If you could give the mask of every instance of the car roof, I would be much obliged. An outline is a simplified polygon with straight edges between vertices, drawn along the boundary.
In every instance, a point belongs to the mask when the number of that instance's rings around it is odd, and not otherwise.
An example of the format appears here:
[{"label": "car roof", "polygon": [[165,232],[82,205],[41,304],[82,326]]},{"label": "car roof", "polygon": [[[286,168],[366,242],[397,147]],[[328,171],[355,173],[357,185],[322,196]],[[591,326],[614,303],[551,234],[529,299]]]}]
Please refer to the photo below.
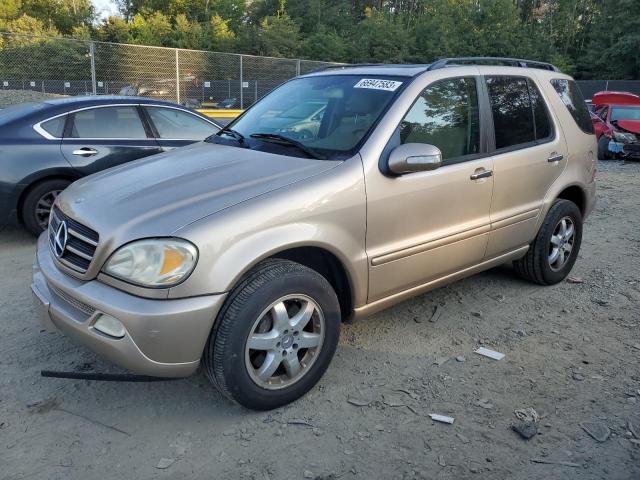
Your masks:
[{"label": "car roof", "polygon": [[107,95],[92,95],[88,96],[79,96],[49,99],[42,102],[42,103],[53,106],[78,107],[117,103],[124,104],[158,104],[163,105],[184,107],[173,102],[149,97],[129,96]]},{"label": "car roof", "polygon": [[348,74],[359,75],[384,75],[406,77],[413,77],[427,71],[430,64],[360,64],[358,65],[340,65],[334,66],[308,74],[309,76],[322,75]]}]

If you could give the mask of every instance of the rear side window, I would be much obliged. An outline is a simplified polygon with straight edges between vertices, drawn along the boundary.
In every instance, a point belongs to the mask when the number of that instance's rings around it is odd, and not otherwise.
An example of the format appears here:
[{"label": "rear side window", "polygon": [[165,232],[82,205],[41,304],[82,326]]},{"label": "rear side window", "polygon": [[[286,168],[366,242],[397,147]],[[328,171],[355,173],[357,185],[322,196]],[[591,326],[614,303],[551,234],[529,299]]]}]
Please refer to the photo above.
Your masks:
[{"label": "rear side window", "polygon": [[146,139],[147,137],[145,130],[136,107],[122,106],[124,107],[103,107],[84,110],[73,114],[73,125],[71,133],[71,138],[93,138],[116,139]]},{"label": "rear side window", "polygon": [[44,122],[40,125],[42,129],[54,137],[61,138],[63,134],[65,123],[67,117],[68,116],[64,115]]},{"label": "rear side window", "polygon": [[540,92],[534,82],[528,79],[529,92],[534,116],[535,136],[537,141],[543,141],[552,137],[553,133],[549,114],[544,100]]},{"label": "rear side window", "polygon": [[452,159],[479,153],[480,149],[480,139],[479,116],[476,82],[473,78],[457,78],[439,81],[427,87],[418,97],[413,105],[400,124],[400,135],[401,143],[420,143],[434,145],[441,150],[443,160]]},{"label": "rear side window", "polygon": [[532,108],[526,78],[502,76],[500,77],[488,77],[487,82],[494,124],[496,149],[500,149],[533,142],[535,141],[535,128]]},{"label": "rear side window", "polygon": [[552,79],[551,83],[577,124],[580,129],[586,133],[594,134],[594,130],[590,115],[584,99],[579,89],[574,81],[563,79]]}]

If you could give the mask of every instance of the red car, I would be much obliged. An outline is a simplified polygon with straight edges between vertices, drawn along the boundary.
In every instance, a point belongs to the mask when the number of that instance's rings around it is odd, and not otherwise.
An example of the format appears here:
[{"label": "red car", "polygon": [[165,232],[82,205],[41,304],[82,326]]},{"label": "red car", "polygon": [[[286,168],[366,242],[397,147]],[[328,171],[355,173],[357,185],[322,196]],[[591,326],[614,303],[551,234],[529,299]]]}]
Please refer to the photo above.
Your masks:
[{"label": "red car", "polygon": [[595,94],[592,99],[593,108],[592,119],[598,141],[598,159],[604,159],[619,158],[640,160],[640,96],[626,92],[601,91]]}]

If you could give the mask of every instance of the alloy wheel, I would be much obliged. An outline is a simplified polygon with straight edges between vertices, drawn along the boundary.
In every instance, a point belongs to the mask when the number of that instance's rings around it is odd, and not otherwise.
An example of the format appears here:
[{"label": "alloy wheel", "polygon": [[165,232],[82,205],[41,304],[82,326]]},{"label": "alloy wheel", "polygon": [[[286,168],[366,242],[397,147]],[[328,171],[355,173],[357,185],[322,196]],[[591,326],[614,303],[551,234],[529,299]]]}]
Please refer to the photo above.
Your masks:
[{"label": "alloy wheel", "polygon": [[43,231],[47,229],[48,225],[50,212],[54,202],[62,190],[54,190],[44,193],[38,200],[36,204],[35,210],[35,214],[36,220],[38,224]]},{"label": "alloy wheel", "polygon": [[306,295],[295,294],[281,297],[264,310],[253,324],[246,342],[245,353],[245,362],[248,373],[254,382],[263,388],[271,390],[287,387],[297,382],[311,369],[321,350],[325,334],[325,320],[321,309],[315,301]]},{"label": "alloy wheel", "polygon": [[572,251],[575,238],[575,227],[573,219],[569,216],[565,216],[557,223],[550,240],[548,259],[549,265],[552,271],[556,272],[562,269],[569,259]]}]

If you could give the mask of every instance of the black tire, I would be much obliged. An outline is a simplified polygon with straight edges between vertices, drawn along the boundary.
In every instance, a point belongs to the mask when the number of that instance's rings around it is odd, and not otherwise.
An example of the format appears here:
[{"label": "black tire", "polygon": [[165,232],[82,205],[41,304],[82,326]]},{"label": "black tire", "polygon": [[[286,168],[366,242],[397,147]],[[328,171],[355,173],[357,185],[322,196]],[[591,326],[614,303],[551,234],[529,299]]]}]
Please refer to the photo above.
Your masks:
[{"label": "black tire", "polygon": [[609,139],[603,134],[598,141],[598,160],[608,160],[612,158],[610,153],[608,149]]},{"label": "black tire", "polygon": [[[577,258],[581,244],[583,224],[580,210],[572,201],[560,199],[554,202],[547,215],[536,237],[525,256],[512,263],[517,274],[526,280],[543,285],[552,285],[562,281],[570,272]],[[560,221],[566,217],[572,220],[575,231],[571,251],[563,266],[556,271],[552,268],[549,262],[549,251],[553,234]]]},{"label": "black tire", "polygon": [[65,179],[49,179],[41,182],[30,188],[24,199],[20,213],[23,224],[28,231],[35,236],[39,236],[42,231],[46,228],[46,223],[43,227],[42,221],[44,213],[38,204],[40,200],[49,196],[54,198],[69,185],[73,182]]},{"label": "black tire", "polygon": [[[273,409],[292,402],[307,393],[319,380],[326,370],[335,352],[339,338],[341,322],[340,307],[336,294],[327,280],[317,272],[297,263],[279,259],[270,259],[260,263],[246,275],[230,293],[220,313],[206,345],[203,357],[203,369],[214,386],[230,399],[250,409],[261,410]],[[312,299],[320,308],[324,317],[324,339],[315,359],[304,375],[291,385],[274,390],[263,387],[253,380],[248,370],[245,351],[246,343],[256,321],[265,309],[283,296],[301,294]]]}]

